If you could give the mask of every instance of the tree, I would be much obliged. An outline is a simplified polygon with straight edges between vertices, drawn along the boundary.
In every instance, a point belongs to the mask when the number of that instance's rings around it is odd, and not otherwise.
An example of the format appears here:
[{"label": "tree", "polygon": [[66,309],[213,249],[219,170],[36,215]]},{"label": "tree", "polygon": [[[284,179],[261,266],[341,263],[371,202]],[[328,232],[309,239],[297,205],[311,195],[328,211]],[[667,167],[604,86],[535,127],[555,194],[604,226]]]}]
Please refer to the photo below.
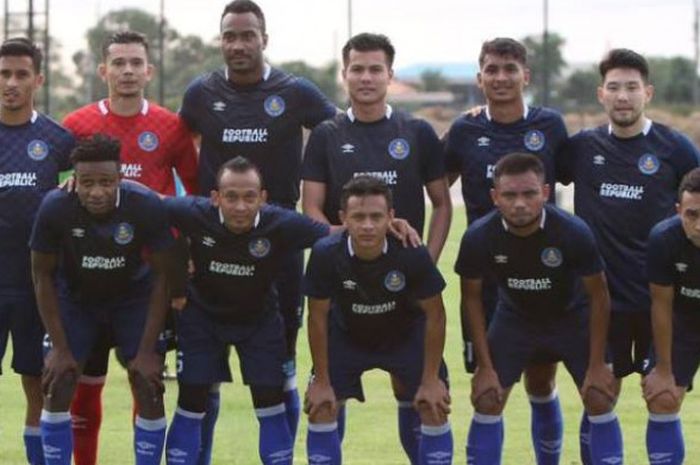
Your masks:
[{"label": "tree", "polygon": [[309,65],[303,61],[291,61],[278,64],[280,68],[297,76],[303,77],[311,81],[316,84],[324,95],[337,104],[339,103],[339,89],[337,80],[338,72],[338,63],[334,61],[324,66],[317,68]]},{"label": "tree", "polygon": [[589,109],[598,105],[597,98],[597,89],[600,83],[600,77],[596,66],[593,65],[587,68],[575,71],[563,82],[558,93],[561,102],[565,110],[570,111],[581,111],[585,109]]},{"label": "tree", "polygon": [[[545,101],[544,94],[544,89],[545,73],[548,72],[549,77],[550,89],[553,89],[556,81],[561,75],[563,69],[566,65],[561,49],[565,42],[565,39],[557,33],[549,33],[545,55],[545,49],[541,35],[531,35],[521,39],[528,51],[528,64],[531,71],[531,78],[530,80],[535,102],[541,103]],[[550,92],[550,99],[555,96]]]},{"label": "tree", "polygon": [[447,89],[448,84],[447,80],[439,69],[427,69],[422,71],[420,75],[421,84],[424,91],[429,92],[443,91],[443,90]]},{"label": "tree", "polygon": [[693,100],[693,87],[695,84],[695,72],[692,60],[679,56],[669,58],[653,57],[648,59],[650,70],[650,82],[655,86],[655,95],[654,99],[657,103],[677,105],[678,104],[692,104]]}]

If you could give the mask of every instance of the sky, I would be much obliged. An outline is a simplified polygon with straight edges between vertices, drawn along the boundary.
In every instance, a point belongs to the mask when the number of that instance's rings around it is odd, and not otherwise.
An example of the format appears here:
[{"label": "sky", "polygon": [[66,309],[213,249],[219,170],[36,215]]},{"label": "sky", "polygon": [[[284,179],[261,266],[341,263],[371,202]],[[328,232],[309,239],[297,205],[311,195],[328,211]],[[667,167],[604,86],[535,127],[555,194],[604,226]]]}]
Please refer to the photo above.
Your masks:
[{"label": "sky", "polygon": [[[352,0],[352,32],[381,32],[390,37],[397,50],[395,69],[417,63],[476,61],[483,40],[501,36],[519,38],[533,34],[541,34],[543,26],[543,0],[494,0],[478,2],[471,0]],[[549,0],[549,30],[565,37],[564,59],[571,64],[594,63],[611,47],[627,47],[649,56],[667,56],[680,55],[692,58],[694,51],[692,26],[695,0]],[[269,43],[266,55],[271,62],[304,60],[313,65],[322,65],[338,57],[340,49],[348,36],[348,0],[258,0],[266,15]],[[74,51],[85,47],[85,32],[106,12],[127,7],[138,7],[158,15],[161,0],[51,0],[51,33],[61,41],[67,62]],[[226,0],[164,0],[169,24],[181,33],[200,35],[207,40],[217,35],[220,15]],[[12,9],[26,9],[26,0],[9,0]],[[44,0],[34,0],[36,9],[43,8]]]}]

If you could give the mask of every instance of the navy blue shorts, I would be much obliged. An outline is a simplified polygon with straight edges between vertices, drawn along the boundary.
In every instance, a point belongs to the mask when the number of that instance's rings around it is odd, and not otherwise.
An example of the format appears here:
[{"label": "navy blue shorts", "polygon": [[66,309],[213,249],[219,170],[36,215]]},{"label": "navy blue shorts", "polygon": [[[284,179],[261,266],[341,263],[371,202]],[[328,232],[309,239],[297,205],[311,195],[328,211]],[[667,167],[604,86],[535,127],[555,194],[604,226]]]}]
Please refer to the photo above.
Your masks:
[{"label": "navy blue shorts", "polygon": [[613,372],[616,378],[622,378],[634,372],[642,374],[648,371],[649,362],[652,346],[651,316],[649,312],[611,312],[610,327],[608,335],[607,361],[613,365]]},{"label": "navy blue shorts", "polygon": [[691,388],[696,374],[700,365],[700,314],[686,314],[674,312],[673,321],[672,364],[673,371],[677,386]]},{"label": "navy blue shorts", "polygon": [[[8,336],[12,334],[13,354],[11,365],[15,372],[22,375],[37,376],[41,375],[43,365],[42,342],[44,331],[33,294],[29,293],[25,295],[0,297],[0,363],[4,357],[8,341]],[[1,364],[0,373],[2,373]]]},{"label": "navy blue shorts", "polygon": [[[498,292],[496,280],[485,278],[482,281],[482,303],[485,315],[486,327],[488,328],[496,309],[498,300]],[[472,340],[469,331],[469,324],[465,315],[462,315],[461,324],[462,322],[462,330],[464,349],[463,357],[466,373],[474,373],[477,363]]]},{"label": "navy blue shorts", "polygon": [[[64,331],[73,356],[79,364],[84,364],[101,338],[108,337],[126,362],[132,360],[138,351],[147,319],[150,296],[148,293],[140,293],[108,304],[82,304],[61,296],[59,300],[59,309]],[[44,351],[46,355],[51,348],[51,342],[47,336],[44,343]],[[164,354],[164,348],[160,342],[154,349]]]},{"label": "navy blue shorts", "polygon": [[190,298],[185,309],[178,315],[177,324],[178,363],[177,368],[179,381],[186,384],[208,384],[233,381],[228,361],[231,344],[235,347],[240,361],[243,381],[246,385],[265,387],[279,387],[284,385],[283,365],[286,358],[285,340],[282,319],[278,313],[273,313],[262,321],[249,325],[234,325],[222,323],[212,318],[194,304]]},{"label": "navy blue shorts", "polygon": [[[422,321],[414,327],[404,343],[390,350],[384,351],[371,351],[360,347],[350,341],[345,332],[330,324],[328,342],[329,376],[337,399],[342,400],[354,398],[362,402],[365,400],[361,379],[363,373],[372,369],[381,369],[395,376],[402,385],[404,389],[405,398],[397,400],[404,401],[412,401],[420,385],[423,372],[424,346],[424,325]],[[447,369],[443,361],[440,370],[440,378],[447,384]]]},{"label": "navy blue shorts", "polygon": [[502,387],[507,388],[518,382],[525,367],[532,363],[544,360],[555,361],[562,361],[578,386],[583,384],[588,365],[589,351],[589,337],[588,316],[584,311],[571,312],[549,321],[544,321],[529,319],[510,311],[499,310],[495,314],[488,331],[488,342],[491,357]]}]

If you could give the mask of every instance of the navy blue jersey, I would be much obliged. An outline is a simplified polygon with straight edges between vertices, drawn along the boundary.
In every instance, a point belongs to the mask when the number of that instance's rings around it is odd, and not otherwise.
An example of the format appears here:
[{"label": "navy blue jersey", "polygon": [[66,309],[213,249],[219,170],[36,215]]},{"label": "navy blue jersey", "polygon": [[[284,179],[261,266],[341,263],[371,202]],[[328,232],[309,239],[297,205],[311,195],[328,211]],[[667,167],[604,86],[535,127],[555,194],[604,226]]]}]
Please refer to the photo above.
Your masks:
[{"label": "navy blue jersey", "polygon": [[218,169],[226,161],[237,156],[245,156],[260,169],[271,202],[287,206],[293,206],[299,198],[299,186],[302,144],[302,127],[311,128],[336,113],[336,108],[312,83],[279,70],[266,68],[263,81],[253,85],[243,86],[234,85],[227,79],[226,70],[221,69],[200,76],[191,83],[185,93],[180,113],[192,131],[202,135],[199,162],[199,191],[206,195],[215,187],[215,177]]},{"label": "navy blue jersey", "polygon": [[598,273],[603,270],[603,264],[591,231],[583,221],[552,205],[546,205],[544,211],[541,226],[536,232],[526,237],[517,236],[509,232],[500,212],[496,210],[471,225],[462,238],[455,270],[463,279],[482,279],[490,276],[497,281],[499,289],[499,307],[535,319],[555,318],[565,312],[579,310],[586,301],[580,278]]},{"label": "navy blue jersey", "polygon": [[171,221],[190,241],[190,252],[195,270],[190,285],[190,297],[205,311],[221,321],[233,324],[249,323],[261,320],[271,312],[277,310],[277,300],[273,282],[278,276],[284,263],[283,259],[291,253],[310,247],[320,238],[329,234],[329,226],[312,220],[296,212],[273,206],[262,206],[254,227],[248,232],[240,234],[233,233],[224,226],[219,210],[213,206],[208,198],[198,197],[166,198],[167,208]]},{"label": "navy blue jersey", "polygon": [[663,125],[649,122],[642,133],[632,138],[622,139],[613,135],[607,125],[578,133],[570,139],[565,155],[559,159],[558,178],[564,183],[575,182],[574,204],[575,213],[586,221],[593,231],[606,264],[613,311],[649,311],[650,300],[646,272],[646,248],[649,232],[656,223],[674,214],[678,186],[683,176],[698,165],[698,152],[686,136]]},{"label": "navy blue jersey", "polygon": [[439,294],[445,288],[445,283],[425,247],[407,248],[394,239],[388,236],[384,253],[373,261],[364,261],[354,255],[347,233],[341,233],[323,239],[314,246],[308,263],[303,285],[305,294],[312,298],[331,300],[331,323],[333,327],[345,332],[350,340],[356,344],[369,350],[386,350],[394,347],[402,341],[422,313],[416,302]]},{"label": "navy blue jersey", "polygon": [[493,209],[493,203],[489,193],[493,185],[493,171],[496,164],[501,158],[510,153],[517,152],[531,153],[538,156],[545,166],[546,181],[552,188],[550,201],[554,202],[555,168],[555,159],[564,147],[567,137],[566,128],[560,114],[548,108],[528,107],[521,120],[507,124],[498,123],[490,118],[486,109],[476,116],[466,114],[458,118],[452,125],[445,139],[446,172],[461,174],[462,193],[467,213],[467,217],[470,224]]},{"label": "navy blue jersey", "polygon": [[146,262],[144,254],[161,251],[171,246],[174,240],[168,224],[166,211],[159,198],[149,190],[133,184],[121,183],[116,208],[104,218],[98,218],[90,214],[82,207],[76,194],[58,190],[51,191],[42,201],[31,236],[30,247],[34,251],[59,255],[58,286],[59,292],[75,301],[87,304],[117,300],[127,294],[148,292],[151,280],[150,268]]},{"label": "navy blue jersey", "polygon": [[380,178],[390,186],[393,194],[396,216],[405,219],[419,232],[423,231],[425,208],[423,186],[429,182],[444,177],[444,166],[441,146],[435,132],[428,123],[403,112],[393,112],[388,106],[387,117],[373,123],[364,123],[355,119],[349,111],[323,123],[312,131],[305,152],[302,170],[302,179],[326,184],[326,196],[323,208],[324,214],[333,225],[341,223],[338,216],[342,187],[356,175],[369,174]]},{"label": "navy blue jersey", "polygon": [[42,199],[46,193],[57,186],[59,172],[70,168],[69,156],[74,144],[74,140],[70,133],[53,120],[35,111],[28,123],[17,126],[0,125],[0,255],[3,265],[0,269],[0,295],[12,295],[33,293],[30,268],[30,254],[28,243],[36,212]]},{"label": "navy blue jersey", "polygon": [[674,311],[700,315],[700,249],[688,240],[683,230],[681,220],[678,215],[658,223],[652,230],[649,238],[647,258],[647,272],[650,282],[663,286],[673,286],[675,291],[673,302]]}]

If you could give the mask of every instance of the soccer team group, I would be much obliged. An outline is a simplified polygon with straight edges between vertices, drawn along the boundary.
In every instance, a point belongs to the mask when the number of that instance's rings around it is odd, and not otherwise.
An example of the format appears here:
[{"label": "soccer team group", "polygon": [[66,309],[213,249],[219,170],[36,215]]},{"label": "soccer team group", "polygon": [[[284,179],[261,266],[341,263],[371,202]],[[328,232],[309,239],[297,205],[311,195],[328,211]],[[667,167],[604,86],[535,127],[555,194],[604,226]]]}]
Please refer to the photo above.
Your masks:
[{"label": "soccer team group", "polygon": [[[169,465],[210,465],[214,431],[219,409],[219,383],[232,380],[227,357],[233,345],[260,424],[259,453],[263,465],[291,464],[300,410],[309,414],[307,449],[309,465],[340,465],[346,399],[364,400],[361,373],[376,367],[388,371],[397,404],[400,441],[411,465],[452,464],[453,440],[448,420],[450,398],[443,355],[445,336],[444,281],[436,266],[450,227],[452,210],[448,187],[460,177],[468,220],[455,267],[460,280],[465,366],[472,375],[473,416],[467,440],[468,465],[500,465],[504,437],[502,415],[510,390],[523,374],[532,410],[532,433],[537,465],[558,465],[562,442],[562,417],[554,378],[561,361],[577,384],[584,408],[579,434],[583,465],[623,464],[622,436],[614,408],[623,377],[636,372],[643,375],[643,394],[649,409],[647,444],[649,463],[676,465],[685,461],[679,410],[700,362],[700,154],[686,136],[644,116],[653,91],[645,58],[628,49],[612,49],[601,62],[598,96],[610,123],[569,137],[561,116],[553,110],[525,105],[522,95],[529,79],[525,48],[513,39],[499,38],[483,43],[478,81],[487,105],[459,116],[441,141],[428,123],[392,108],[386,102],[395,50],[385,35],[362,33],[351,38],[343,47],[343,76],[351,106],[340,112],[312,83],[267,65],[263,55],[267,42],[263,11],[251,0],[233,0],[221,15],[221,52],[226,66],[198,77],[188,86],[178,115],[144,99],[144,90],[153,73],[144,36],[130,30],[114,34],[104,42],[98,71],[108,88],[108,98],[69,113],[62,126],[33,109],[33,98],[42,83],[40,51],[26,39],[8,39],[0,47],[0,288],[1,353],[13,335],[12,368],[21,375],[27,401],[25,444],[29,464],[96,465],[102,391],[111,347],[128,370],[134,401],[134,450],[136,465],[159,465],[164,451]],[[296,389],[295,346],[301,319],[302,293],[308,297],[308,336],[314,370],[301,403]],[[178,406],[168,428],[163,403],[162,371],[165,350],[177,345]],[[554,183],[574,183],[575,217],[554,206]],[[432,205],[424,247],[425,190]],[[57,189],[58,173],[73,169],[71,181]],[[177,197],[173,169],[190,195]],[[302,158],[302,128],[312,129]],[[303,249],[313,248],[304,274]],[[301,185],[303,215],[295,212]]]}]

